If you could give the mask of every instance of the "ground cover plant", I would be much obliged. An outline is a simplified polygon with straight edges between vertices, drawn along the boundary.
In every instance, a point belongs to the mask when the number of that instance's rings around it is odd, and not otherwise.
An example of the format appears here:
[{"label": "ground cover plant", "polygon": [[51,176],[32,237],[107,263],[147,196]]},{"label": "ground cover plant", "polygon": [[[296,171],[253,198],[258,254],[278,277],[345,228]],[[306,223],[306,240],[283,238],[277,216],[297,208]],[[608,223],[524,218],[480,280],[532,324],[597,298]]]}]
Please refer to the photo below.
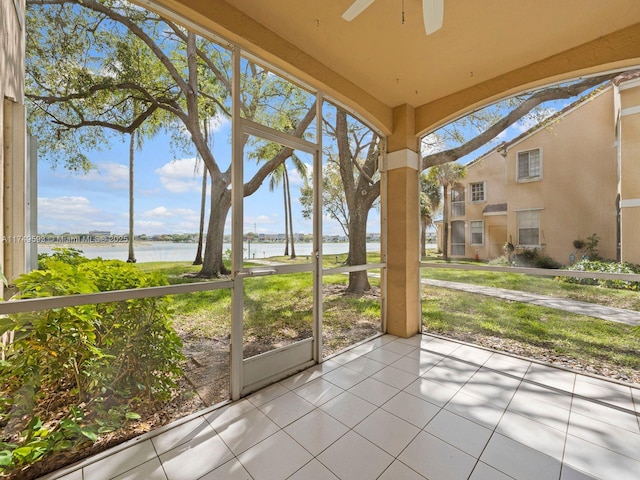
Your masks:
[{"label": "ground cover plant", "polygon": [[[141,414],[160,408],[175,395],[181,373],[180,365],[183,359],[181,341],[169,322],[171,312],[169,302],[166,298],[145,298],[112,303],[93,304],[9,315],[0,320],[0,333],[12,332],[14,341],[3,348],[3,360],[0,364],[0,424],[3,430],[0,445],[0,474],[14,478],[29,478],[39,471],[28,468],[31,464],[53,454],[79,451],[100,438],[141,419]],[[118,261],[88,260],[71,251],[60,251],[52,256],[40,258],[41,268],[15,279],[19,292],[17,298],[60,296],[164,285],[166,281],[162,275],[145,273],[133,265]]]},{"label": "ground cover plant", "polygon": [[[568,270],[592,272],[627,274],[640,274],[640,266],[628,263],[597,260],[584,259],[568,267]],[[595,285],[612,289],[616,289],[636,291],[640,290],[640,282],[634,281],[614,280],[571,277],[563,277],[558,280],[566,282],[583,285]]]}]

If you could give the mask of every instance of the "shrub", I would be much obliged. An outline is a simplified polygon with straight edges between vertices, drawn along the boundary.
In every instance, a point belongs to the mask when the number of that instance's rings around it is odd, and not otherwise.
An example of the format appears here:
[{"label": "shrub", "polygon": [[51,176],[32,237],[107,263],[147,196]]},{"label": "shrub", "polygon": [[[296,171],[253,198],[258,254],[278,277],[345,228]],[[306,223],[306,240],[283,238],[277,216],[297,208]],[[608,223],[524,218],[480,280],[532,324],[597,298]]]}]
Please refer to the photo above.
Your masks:
[{"label": "shrub", "polygon": [[510,266],[511,264],[508,257],[505,255],[498,257],[489,261],[487,265],[496,266]]},{"label": "shrub", "polygon": [[594,232],[591,236],[587,237],[587,242],[585,246],[585,253],[588,259],[594,261],[598,260],[602,260],[598,252],[597,248],[600,240],[599,236]]},{"label": "shrub", "polygon": [[57,260],[70,265],[77,265],[90,260],[83,256],[83,253],[81,250],[73,248],[57,247],[53,247],[53,253],[50,254],[46,253],[42,253],[38,254],[38,269],[46,269],[46,262],[51,259]]},{"label": "shrub", "polygon": [[[640,274],[640,266],[628,263],[584,259],[568,267],[568,270],[607,273],[634,274]],[[640,282],[636,282],[620,280],[604,280],[592,278],[566,277],[559,277],[558,280],[570,283],[586,285],[595,285],[608,288],[631,290],[636,291],[640,290]]]},{"label": "shrub", "polygon": [[556,269],[561,267],[562,265],[548,256],[541,254],[537,249],[526,249],[512,256],[513,262],[516,266],[529,267],[541,268]]},{"label": "shrub", "polygon": [[538,268],[557,269],[561,268],[563,264],[561,264],[550,257],[546,255],[538,255],[533,261],[533,265]]},{"label": "shrub", "polygon": [[[96,440],[97,435],[137,417],[129,408],[138,402],[153,403],[168,399],[176,385],[182,359],[181,341],[170,325],[168,300],[164,298],[144,298],[125,301],[58,308],[42,311],[14,314],[0,320],[0,334],[10,331],[14,333],[14,341],[8,349],[5,361],[0,363],[0,396],[11,401],[0,403],[0,421],[7,426],[4,431],[6,443],[0,442],[0,467],[33,462],[52,450],[72,447],[79,442]],[[23,275],[14,281],[20,292],[15,298],[32,298],[80,294],[163,285],[167,282],[162,276],[143,272],[133,265],[118,261],[89,260],[71,252],[61,252],[64,258],[71,253],[72,265],[56,254],[41,259],[43,269]],[[49,412],[48,403],[67,405],[64,415],[60,410]],[[42,414],[55,414],[55,418],[39,419]]]}]

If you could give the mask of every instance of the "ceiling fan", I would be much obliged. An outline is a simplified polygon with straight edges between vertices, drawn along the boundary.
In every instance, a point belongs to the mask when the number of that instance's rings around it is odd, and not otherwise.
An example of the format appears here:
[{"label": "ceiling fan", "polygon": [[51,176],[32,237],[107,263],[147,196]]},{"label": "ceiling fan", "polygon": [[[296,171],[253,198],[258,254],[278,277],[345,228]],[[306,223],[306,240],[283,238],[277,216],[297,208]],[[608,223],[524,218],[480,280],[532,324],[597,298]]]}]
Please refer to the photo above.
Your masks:
[{"label": "ceiling fan", "polygon": [[[444,0],[422,0],[423,8],[423,17],[425,29],[427,35],[433,33],[441,28],[443,23],[444,7]],[[355,18],[373,3],[376,0],[355,0],[347,10],[343,13],[342,18],[347,21],[351,21]]]}]

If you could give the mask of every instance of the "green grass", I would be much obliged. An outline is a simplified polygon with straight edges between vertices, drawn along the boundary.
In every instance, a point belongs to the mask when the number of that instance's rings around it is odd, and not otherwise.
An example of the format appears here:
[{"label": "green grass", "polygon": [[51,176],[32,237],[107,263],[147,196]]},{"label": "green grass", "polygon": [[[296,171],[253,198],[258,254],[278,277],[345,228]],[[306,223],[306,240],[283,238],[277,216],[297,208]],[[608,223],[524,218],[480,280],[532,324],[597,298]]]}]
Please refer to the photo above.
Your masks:
[{"label": "green grass", "polygon": [[620,368],[640,370],[640,337],[636,328],[626,325],[568,313],[563,311],[521,303],[502,301],[480,295],[422,286],[422,301],[423,323],[428,331],[471,340],[486,337],[497,337],[518,343],[525,347],[529,346],[545,350],[552,355],[560,355],[574,359],[583,364],[606,362]]},{"label": "green grass", "polygon": [[[518,345],[519,351],[570,358],[580,363],[604,363],[621,369],[640,370],[640,337],[633,327],[528,304],[504,301],[480,295],[422,286],[423,320],[427,331],[483,343],[481,339],[498,338]],[[313,304],[311,272],[248,278],[244,282],[245,303],[244,307],[245,355],[259,353],[311,336]],[[423,277],[483,285],[593,302],[600,304],[640,310],[640,300],[637,293],[561,282],[551,278],[497,272],[465,271],[429,268],[421,270]],[[355,296],[343,295],[343,289],[348,281],[348,275],[328,275],[323,278],[324,285],[323,308],[323,334],[325,354],[331,353],[372,335],[379,326],[381,310],[380,297],[375,295]],[[231,330],[231,291],[226,289],[173,296],[174,325],[183,336],[205,339],[228,338]],[[199,267],[186,262],[155,262],[138,265],[146,271],[157,271],[168,275],[170,283],[182,283],[198,280],[182,275],[199,271]],[[346,255],[325,259],[324,269],[344,265]],[[379,278],[369,278],[378,296]],[[292,263],[286,256],[272,259],[280,263]],[[368,257],[371,263],[379,262],[380,256],[375,254]],[[293,262],[304,263],[305,258],[301,257]]]},{"label": "green grass", "polygon": [[459,282],[520,291],[550,296],[594,303],[601,305],[640,311],[640,296],[637,292],[613,289],[594,286],[573,284],[557,280],[553,277],[542,277],[522,274],[482,271],[466,271],[450,269],[421,268],[421,277],[426,278]]},{"label": "green grass", "polygon": [[[301,273],[248,278],[244,279],[244,342],[245,354],[253,355],[312,336],[313,294],[312,286],[313,276],[309,271]],[[348,275],[331,275],[324,277],[324,283],[330,291],[323,300],[323,332],[325,340],[325,354],[332,353],[372,335],[379,329],[381,314],[379,298],[368,295],[360,297],[342,295],[338,287],[346,287]],[[229,338],[231,328],[231,289],[221,289],[172,296],[173,325],[184,338],[207,339]],[[197,273],[200,268],[187,262],[154,262],[138,264],[142,270],[159,272],[166,275],[172,285],[203,280],[183,275]],[[283,263],[304,263],[304,258],[292,261],[284,257],[277,257],[268,260]],[[347,255],[338,258],[338,263],[333,262],[330,266],[341,266]],[[379,278],[370,278],[372,286],[379,288]],[[261,266],[258,262],[249,266]]]}]

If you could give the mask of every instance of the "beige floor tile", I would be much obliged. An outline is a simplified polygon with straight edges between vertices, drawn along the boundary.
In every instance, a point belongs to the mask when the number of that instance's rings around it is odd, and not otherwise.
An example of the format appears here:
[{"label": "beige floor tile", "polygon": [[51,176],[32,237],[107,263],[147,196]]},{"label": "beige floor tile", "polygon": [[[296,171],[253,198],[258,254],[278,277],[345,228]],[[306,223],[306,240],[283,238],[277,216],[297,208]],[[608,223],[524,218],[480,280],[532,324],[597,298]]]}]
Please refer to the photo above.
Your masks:
[{"label": "beige floor tile", "polygon": [[416,436],[421,431],[416,427],[383,409],[378,409],[357,425],[353,430],[361,435],[394,457],[398,456],[402,451]]},{"label": "beige floor tile", "polygon": [[255,480],[281,480],[287,478],[301,468],[314,457],[282,430],[262,441],[244,452],[238,456],[238,460]]},{"label": "beige floor tile", "polygon": [[393,457],[352,430],[342,437],[317,457],[321,463],[342,480],[369,480],[377,478],[393,462]]},{"label": "beige floor tile", "polygon": [[426,478],[433,479],[466,480],[472,471],[476,462],[475,458],[430,434],[423,431],[411,442],[398,458],[403,463]]}]

